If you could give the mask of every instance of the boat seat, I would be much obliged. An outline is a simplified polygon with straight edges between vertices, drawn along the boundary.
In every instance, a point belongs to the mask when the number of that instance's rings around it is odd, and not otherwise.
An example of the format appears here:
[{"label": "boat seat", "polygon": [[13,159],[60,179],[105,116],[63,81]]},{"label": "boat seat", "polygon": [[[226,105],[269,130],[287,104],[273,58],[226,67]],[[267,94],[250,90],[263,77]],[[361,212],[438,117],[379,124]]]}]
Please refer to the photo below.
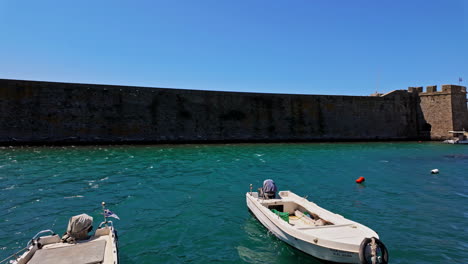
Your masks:
[{"label": "boat seat", "polygon": [[103,262],[106,244],[106,240],[96,240],[72,245],[66,244],[62,247],[56,247],[46,248],[46,247],[36,251],[32,258],[27,264],[42,264],[46,263],[61,264],[92,264],[99,263]]}]

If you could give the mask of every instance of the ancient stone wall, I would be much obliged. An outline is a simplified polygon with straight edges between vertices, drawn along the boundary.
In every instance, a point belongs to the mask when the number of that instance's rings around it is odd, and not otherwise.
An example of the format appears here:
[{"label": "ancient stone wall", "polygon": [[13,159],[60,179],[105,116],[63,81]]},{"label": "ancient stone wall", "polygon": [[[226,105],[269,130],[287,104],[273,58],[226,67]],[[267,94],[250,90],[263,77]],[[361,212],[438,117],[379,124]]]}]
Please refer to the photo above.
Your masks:
[{"label": "ancient stone wall", "polygon": [[25,143],[39,143],[148,142],[205,142],[228,141],[295,141],[416,139],[420,137],[421,120],[416,109],[417,97],[405,91],[396,91],[379,97],[357,96],[298,95],[224,92],[118,86],[44,82],[11,80],[0,79],[0,142],[7,144],[14,142]]},{"label": "ancient stone wall", "polygon": [[466,88],[462,86],[452,85],[442,85],[442,91],[437,91],[437,86],[428,86],[426,92],[422,92],[422,86],[420,90],[415,90],[414,87],[410,87],[408,91],[419,93],[421,110],[425,120],[430,126],[430,137],[434,140],[438,140],[451,138],[452,134],[448,131],[457,130],[468,129],[468,113],[466,101]]}]

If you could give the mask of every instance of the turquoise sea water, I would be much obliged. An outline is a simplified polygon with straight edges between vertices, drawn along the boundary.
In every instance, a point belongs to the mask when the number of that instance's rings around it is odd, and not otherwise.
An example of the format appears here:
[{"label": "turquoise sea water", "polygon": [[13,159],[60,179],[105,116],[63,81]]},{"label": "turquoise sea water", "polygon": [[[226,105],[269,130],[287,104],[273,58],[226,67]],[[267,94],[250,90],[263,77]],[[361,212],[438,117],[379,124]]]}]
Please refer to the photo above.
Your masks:
[{"label": "turquoise sea water", "polygon": [[[348,143],[314,144],[259,144],[128,146],[50,147],[0,147],[0,260],[23,247],[36,232],[50,228],[59,233],[65,232],[69,216],[84,213],[93,215],[96,227],[103,216],[99,215],[101,201],[106,201],[109,208],[119,215],[121,220],[114,220],[120,239],[120,260],[124,263],[323,263],[293,249],[270,234],[247,210],[245,196],[250,183],[259,188],[264,179],[271,178],[275,180],[280,190],[291,190],[327,209],[368,226],[378,232],[390,252],[390,263],[468,263],[468,146],[445,145],[438,143]],[[360,176],[367,178],[365,184],[359,186],[354,180]],[[440,174],[430,174],[430,169],[439,168]]]}]

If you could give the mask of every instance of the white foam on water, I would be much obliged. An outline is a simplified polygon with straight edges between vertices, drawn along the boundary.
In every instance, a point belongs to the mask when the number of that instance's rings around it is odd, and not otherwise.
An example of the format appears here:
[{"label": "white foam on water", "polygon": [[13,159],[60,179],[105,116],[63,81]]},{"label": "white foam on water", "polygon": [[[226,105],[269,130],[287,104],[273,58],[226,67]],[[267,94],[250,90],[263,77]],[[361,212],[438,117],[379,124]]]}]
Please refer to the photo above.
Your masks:
[{"label": "white foam on water", "polygon": [[85,196],[79,195],[76,195],[72,196],[64,197],[64,199],[69,199],[78,198],[82,198]]},{"label": "white foam on water", "polygon": [[463,197],[468,198],[468,195],[456,192],[454,193],[456,194]]}]

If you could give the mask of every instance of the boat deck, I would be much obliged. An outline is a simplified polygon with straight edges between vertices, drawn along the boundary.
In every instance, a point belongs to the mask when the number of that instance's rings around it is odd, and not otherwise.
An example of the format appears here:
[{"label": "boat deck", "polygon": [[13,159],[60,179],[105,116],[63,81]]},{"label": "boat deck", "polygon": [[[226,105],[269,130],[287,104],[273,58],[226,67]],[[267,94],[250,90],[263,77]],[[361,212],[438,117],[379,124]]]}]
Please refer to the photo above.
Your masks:
[{"label": "boat deck", "polygon": [[42,248],[35,251],[30,260],[26,263],[31,264],[42,264],[46,263],[63,264],[71,263],[90,264],[98,263],[105,264],[116,264],[113,256],[112,241],[110,232],[108,228],[103,228],[96,231],[97,235],[93,236],[88,240],[82,240],[75,244],[63,243],[59,240],[55,243],[45,244]]},{"label": "boat deck", "polygon": [[355,224],[328,225],[319,225],[321,226],[311,224],[305,219],[295,216],[289,216],[289,222],[291,225],[305,233],[312,235],[319,238],[322,237],[326,237],[327,239],[341,242],[346,243],[360,243],[365,232]]},{"label": "boat deck", "polygon": [[96,263],[102,263],[104,259],[106,240],[102,239],[100,239],[90,242],[74,244],[59,243],[46,246],[35,253],[32,258],[28,263],[31,264],[52,263],[56,264],[77,263],[87,264]]},{"label": "boat deck", "polygon": [[290,226],[306,236],[304,239],[312,241],[313,239],[333,241],[338,243],[342,243],[350,245],[359,245],[365,237],[379,237],[376,233],[368,228],[360,224],[345,218],[320,207],[314,203],[287,191],[281,191],[279,199],[257,199],[260,205],[264,206],[270,210],[275,209],[280,212],[289,213],[289,222]]}]

